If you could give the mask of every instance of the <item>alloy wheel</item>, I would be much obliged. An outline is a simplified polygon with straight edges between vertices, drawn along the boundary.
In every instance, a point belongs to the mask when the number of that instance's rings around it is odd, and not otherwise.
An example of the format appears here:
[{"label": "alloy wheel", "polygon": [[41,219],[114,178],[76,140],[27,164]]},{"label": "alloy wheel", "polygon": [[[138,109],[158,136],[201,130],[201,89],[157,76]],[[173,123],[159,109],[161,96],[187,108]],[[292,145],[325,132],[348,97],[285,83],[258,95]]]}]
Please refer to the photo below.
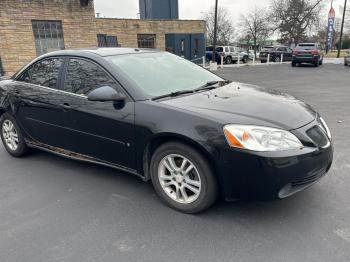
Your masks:
[{"label": "alloy wheel", "polygon": [[160,162],[158,168],[158,176],[160,184],[165,193],[173,200],[179,203],[186,204],[192,203],[197,200],[201,192],[201,180],[200,175],[197,169],[193,163],[185,157],[181,155],[176,154],[172,154],[164,157]]},{"label": "alloy wheel", "polygon": [[15,151],[17,150],[19,143],[18,134],[16,129],[14,125],[11,121],[7,119],[7,120],[4,121],[2,127],[2,134],[6,145],[10,150]]}]

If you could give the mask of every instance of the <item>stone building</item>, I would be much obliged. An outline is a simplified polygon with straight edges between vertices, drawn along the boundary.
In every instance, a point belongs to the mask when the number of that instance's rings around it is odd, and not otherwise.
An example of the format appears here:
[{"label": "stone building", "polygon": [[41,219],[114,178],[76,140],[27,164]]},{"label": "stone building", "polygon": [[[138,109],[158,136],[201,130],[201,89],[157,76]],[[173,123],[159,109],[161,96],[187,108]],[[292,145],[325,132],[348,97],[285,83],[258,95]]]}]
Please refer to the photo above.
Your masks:
[{"label": "stone building", "polygon": [[101,18],[96,18],[93,1],[85,0],[0,0],[0,74],[12,74],[37,56],[54,50],[103,46],[108,47],[120,46],[125,47],[156,48],[170,51],[190,59],[204,55],[204,44],[205,22],[197,20],[187,20],[169,19],[153,20]]}]

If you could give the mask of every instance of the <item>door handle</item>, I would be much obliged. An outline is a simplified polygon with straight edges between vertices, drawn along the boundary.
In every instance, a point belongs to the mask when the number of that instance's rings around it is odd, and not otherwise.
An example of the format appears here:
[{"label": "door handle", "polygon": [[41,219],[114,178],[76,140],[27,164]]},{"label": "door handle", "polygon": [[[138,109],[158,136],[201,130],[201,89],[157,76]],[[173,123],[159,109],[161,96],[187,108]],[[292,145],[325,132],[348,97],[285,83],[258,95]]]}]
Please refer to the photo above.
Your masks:
[{"label": "door handle", "polygon": [[60,105],[62,107],[66,109],[70,109],[71,107],[69,103],[64,103]]},{"label": "door handle", "polygon": [[20,96],[21,94],[22,93],[18,90],[14,90],[14,95],[16,96]]}]

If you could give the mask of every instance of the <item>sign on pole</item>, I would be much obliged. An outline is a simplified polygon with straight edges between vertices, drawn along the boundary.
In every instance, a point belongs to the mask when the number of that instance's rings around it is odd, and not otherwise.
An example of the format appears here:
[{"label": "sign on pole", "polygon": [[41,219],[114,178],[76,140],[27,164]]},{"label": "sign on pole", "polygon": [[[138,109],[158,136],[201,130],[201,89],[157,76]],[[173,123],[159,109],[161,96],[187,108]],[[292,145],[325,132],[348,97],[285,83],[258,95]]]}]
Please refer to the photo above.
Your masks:
[{"label": "sign on pole", "polygon": [[335,15],[335,11],[332,6],[331,8],[328,15],[328,23],[327,36],[326,47],[327,51],[332,49],[333,44],[334,32]]}]

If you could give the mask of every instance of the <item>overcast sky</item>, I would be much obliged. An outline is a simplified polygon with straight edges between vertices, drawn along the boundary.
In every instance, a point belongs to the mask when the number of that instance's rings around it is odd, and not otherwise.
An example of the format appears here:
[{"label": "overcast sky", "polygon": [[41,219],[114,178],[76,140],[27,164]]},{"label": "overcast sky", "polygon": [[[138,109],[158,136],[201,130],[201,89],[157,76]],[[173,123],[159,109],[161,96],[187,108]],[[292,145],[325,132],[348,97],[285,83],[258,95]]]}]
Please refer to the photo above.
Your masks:
[{"label": "overcast sky", "polygon": [[[138,6],[139,0],[95,0],[95,11],[101,13],[101,17],[132,18],[137,18],[137,14],[139,10]],[[198,19],[202,17],[204,12],[207,12],[214,4],[215,0],[179,0],[179,13],[181,19]],[[230,11],[233,20],[237,21],[241,13],[243,13],[250,9],[254,8],[254,6],[266,7],[270,4],[270,0],[219,0],[219,5],[220,5],[226,8]],[[343,5],[344,0],[334,0],[334,6],[337,13],[338,10],[338,16],[340,16],[338,9],[339,5]],[[330,0],[323,0],[328,5],[327,10],[329,10],[330,4]],[[323,15],[327,15],[327,11],[326,13]]]}]

